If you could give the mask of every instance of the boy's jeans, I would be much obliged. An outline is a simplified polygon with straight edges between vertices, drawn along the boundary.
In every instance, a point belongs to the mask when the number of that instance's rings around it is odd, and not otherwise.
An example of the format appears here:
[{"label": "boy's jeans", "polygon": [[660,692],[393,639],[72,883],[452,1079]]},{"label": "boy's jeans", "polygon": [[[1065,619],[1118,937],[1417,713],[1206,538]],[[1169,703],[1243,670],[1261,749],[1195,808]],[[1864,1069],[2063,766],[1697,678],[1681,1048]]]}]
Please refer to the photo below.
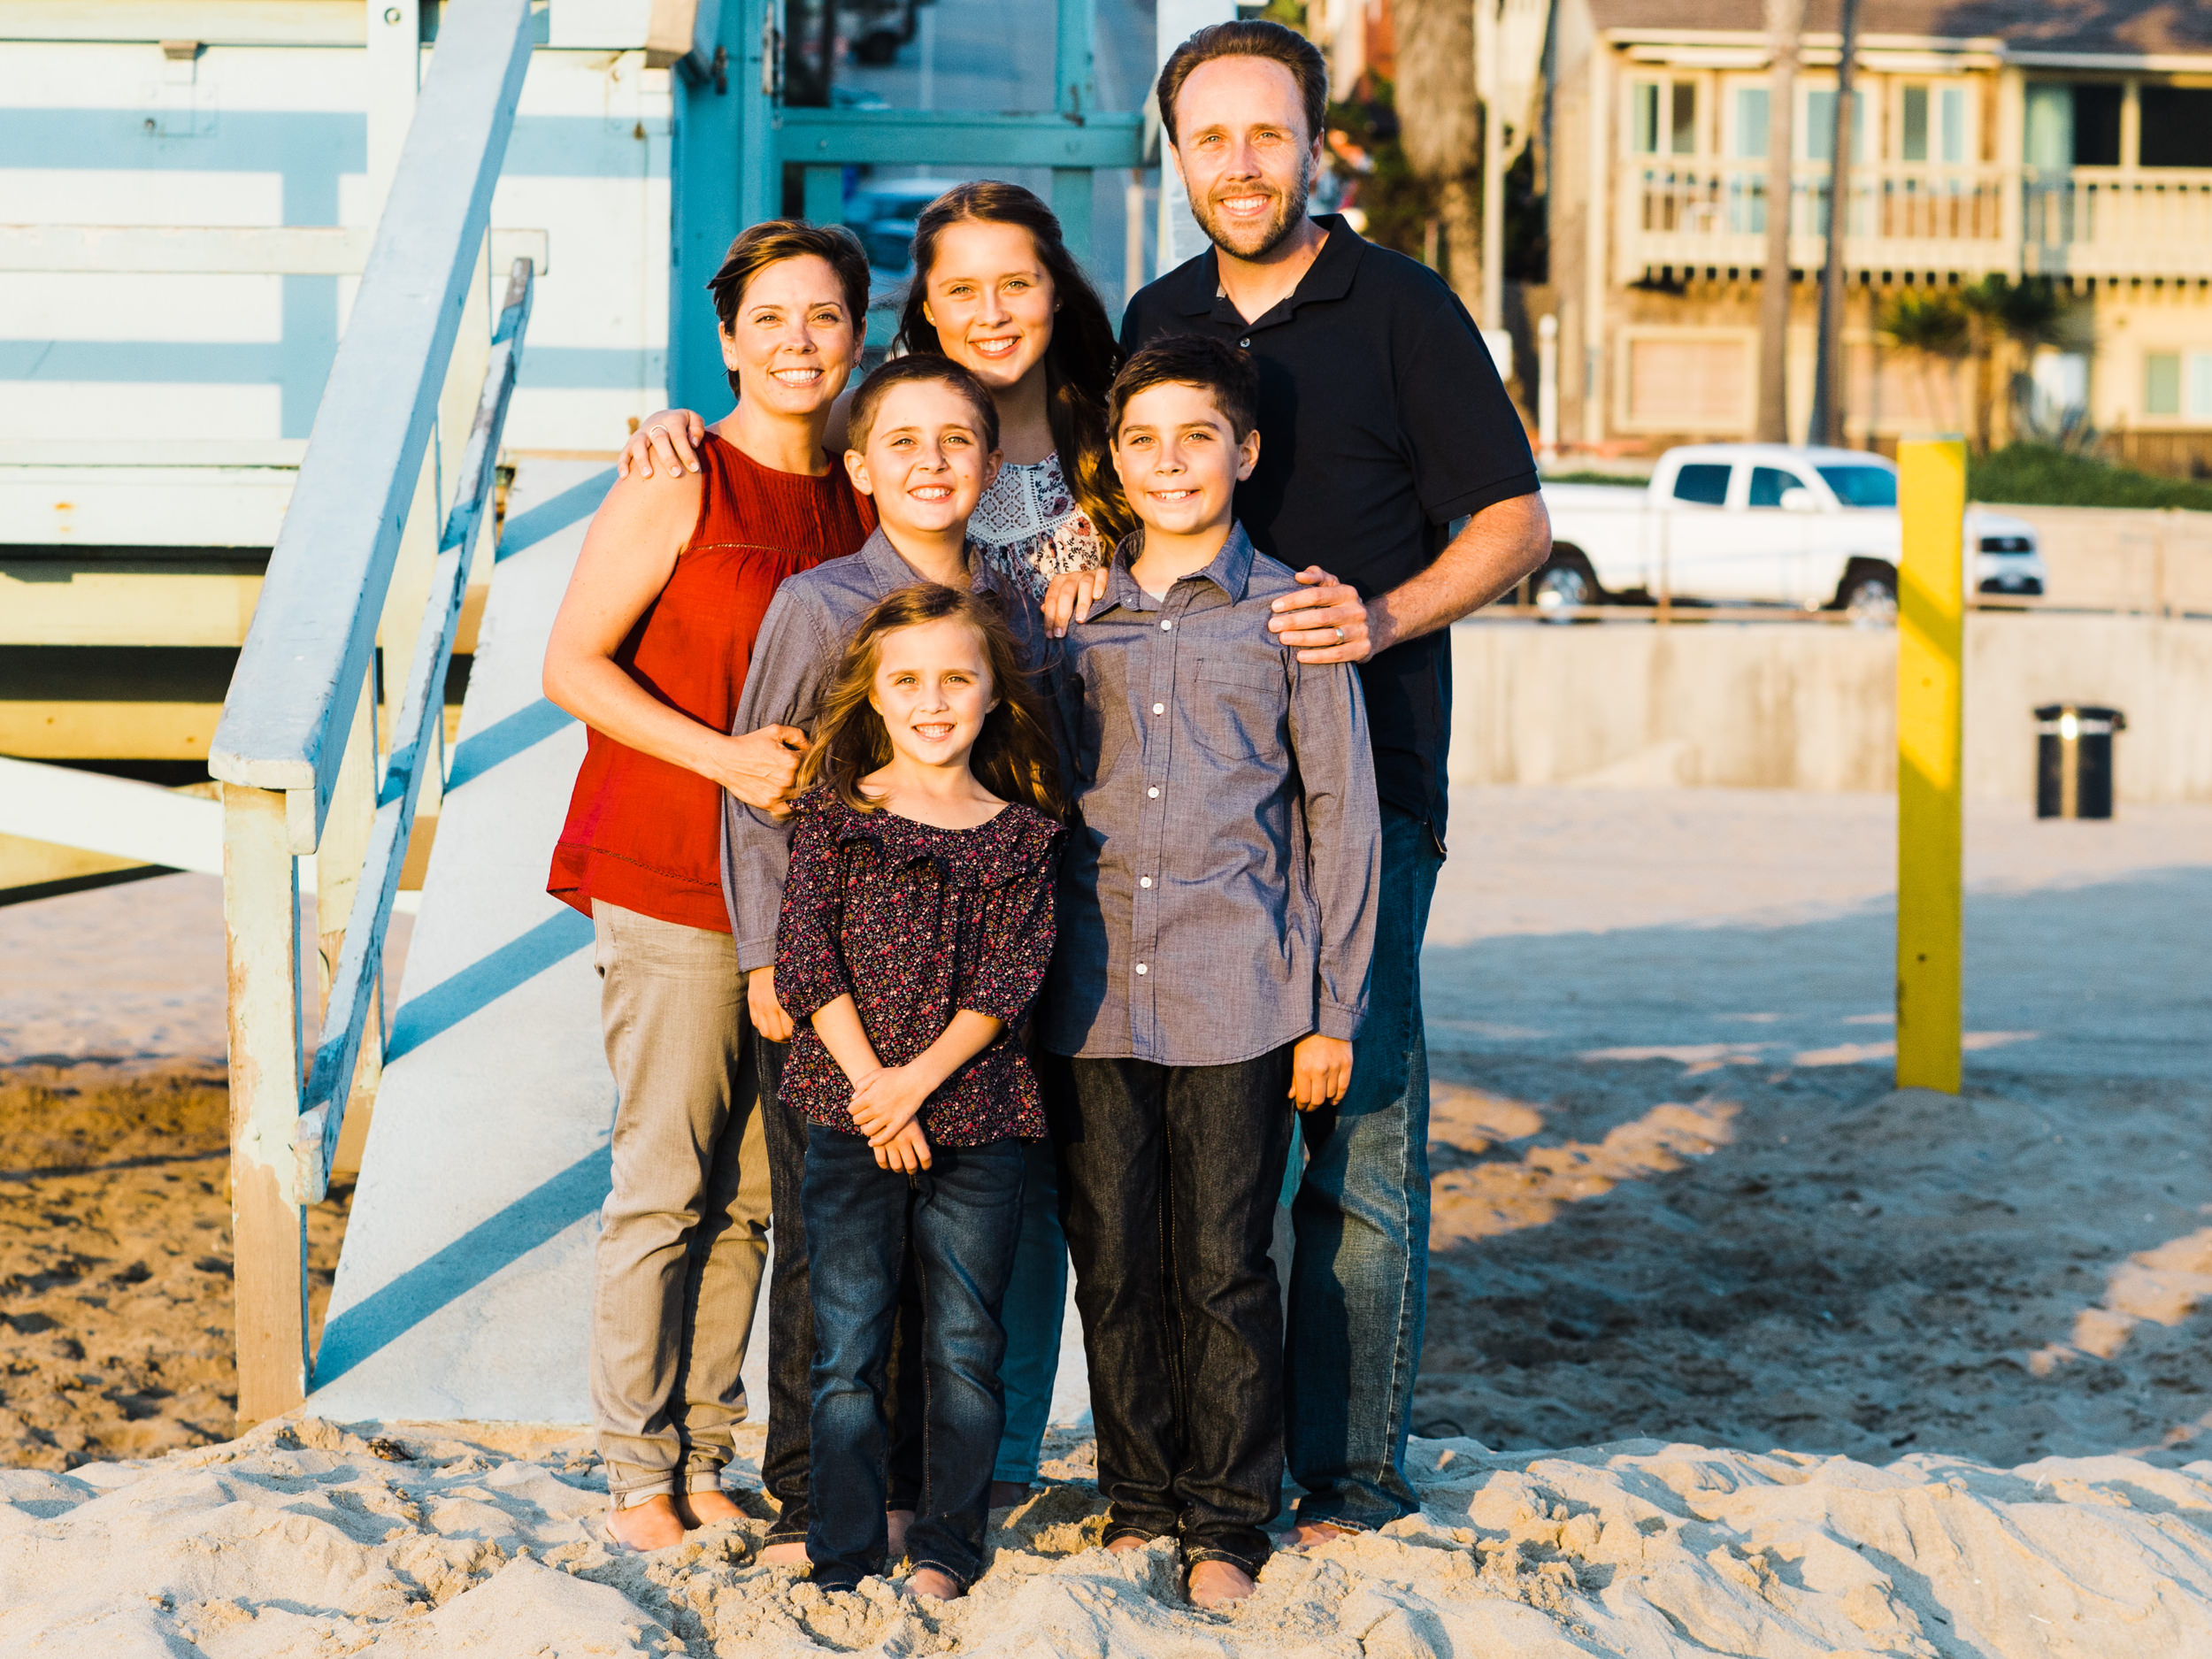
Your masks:
[{"label": "boy's jeans", "polygon": [[1002,1366],[1006,1418],[994,1473],[995,1480],[1026,1486],[1035,1482],[1056,1378],[1066,1294],[1067,1254],[1058,1211],[1057,1179],[1051,1144],[1047,1141],[1024,1144],[1025,1168],[1019,1241],[1002,1311],[1008,1345]]},{"label": "boy's jeans", "polygon": [[1298,1520],[1373,1530],[1418,1509],[1403,1471],[1411,1400],[1424,1338],[1430,1204],[1427,1065],[1420,997],[1420,953],[1442,851],[1426,821],[1385,805],[1379,909],[1366,1019],[1356,1041],[1353,1081],[1339,1108],[1310,1113],[1302,1124],[1310,1155],[1292,1208],[1295,1236],[1286,1364],[1288,1463],[1307,1495],[1299,1505]]},{"label": "boy's jeans", "polygon": [[922,1369],[926,1451],[918,1516],[906,1538],[909,1561],[943,1571],[965,1588],[980,1574],[989,1486],[1003,1421],[998,1372],[1005,1341],[999,1317],[1018,1235],[1024,1162],[1021,1142],[1009,1139],[971,1148],[933,1147],[932,1166],[913,1177],[879,1168],[864,1139],[810,1125],[803,1189],[816,1343],[812,1378],[810,1556],[815,1582],[826,1589],[849,1589],[884,1568],[887,1551],[885,1387],[905,1259],[910,1247],[919,1275],[925,1308]]},{"label": "boy's jeans", "polygon": [[1073,1098],[1056,1106],[1053,1131],[1063,1164],[1063,1210],[1086,1338],[1102,1491],[1111,1504],[1105,1537],[1175,1535],[1187,1561],[1226,1560],[1256,1575],[1271,1550],[1263,1527],[1279,1511],[1283,1471],[1280,1294],[1269,1248],[1292,1135],[1288,1045],[1245,1063],[1182,1068],[1125,1059],[1072,1060]]}]

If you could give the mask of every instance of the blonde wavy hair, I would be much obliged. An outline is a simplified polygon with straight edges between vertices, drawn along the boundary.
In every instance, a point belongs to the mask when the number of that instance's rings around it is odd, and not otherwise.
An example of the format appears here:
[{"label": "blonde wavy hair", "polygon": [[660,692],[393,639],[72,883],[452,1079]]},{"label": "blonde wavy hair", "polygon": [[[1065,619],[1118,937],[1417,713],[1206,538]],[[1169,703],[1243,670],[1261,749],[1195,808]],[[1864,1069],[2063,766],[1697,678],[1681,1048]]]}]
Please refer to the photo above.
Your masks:
[{"label": "blonde wavy hair", "polygon": [[987,715],[969,761],[975,778],[999,798],[1025,804],[1057,821],[1067,814],[1056,752],[1042,700],[1021,664],[1019,649],[995,597],[923,581],[902,588],[884,597],[857,621],[834,672],[816,703],[813,740],[799,770],[802,788],[826,783],[846,806],[862,813],[880,810],[860,790],[861,779],[889,764],[895,755],[882,717],[869,701],[883,638],[894,631],[953,618],[972,627],[982,642],[997,704]]}]

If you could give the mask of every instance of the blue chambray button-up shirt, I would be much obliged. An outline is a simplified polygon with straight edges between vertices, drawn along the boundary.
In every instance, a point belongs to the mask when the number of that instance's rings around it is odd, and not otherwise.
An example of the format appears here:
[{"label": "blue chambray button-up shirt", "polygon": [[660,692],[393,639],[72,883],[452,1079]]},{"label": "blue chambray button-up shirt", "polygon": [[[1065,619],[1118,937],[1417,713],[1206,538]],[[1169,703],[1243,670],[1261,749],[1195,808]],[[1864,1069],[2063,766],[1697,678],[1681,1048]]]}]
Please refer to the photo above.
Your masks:
[{"label": "blue chambray button-up shirt", "polygon": [[1136,1058],[1172,1065],[1222,1065],[1256,1057],[1313,1032],[1349,1041],[1363,1019],[1378,904],[1380,836],[1373,768],[1358,679],[1347,664],[1303,665],[1267,631],[1271,600],[1297,588],[1291,570],[1255,549],[1239,526],[1213,561],[1155,601],[1129,573],[1139,536],[1117,549],[1104,600],[1068,636],[1068,669],[1079,679],[1081,708],[1071,788],[1079,813],[1064,855],[1059,945],[1041,1017],[1047,1047],[1065,1056]]}]

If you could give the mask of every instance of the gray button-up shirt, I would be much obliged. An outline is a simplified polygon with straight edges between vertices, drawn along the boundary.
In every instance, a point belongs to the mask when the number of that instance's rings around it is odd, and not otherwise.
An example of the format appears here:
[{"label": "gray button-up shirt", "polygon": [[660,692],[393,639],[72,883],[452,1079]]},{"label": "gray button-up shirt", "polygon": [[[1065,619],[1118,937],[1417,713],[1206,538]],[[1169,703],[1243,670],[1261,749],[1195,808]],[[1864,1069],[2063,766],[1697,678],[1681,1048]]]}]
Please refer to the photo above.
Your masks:
[{"label": "gray button-up shirt", "polygon": [[1153,600],[1129,574],[1136,536],[1116,553],[1104,600],[1067,641],[1082,700],[1073,783],[1079,817],[1064,854],[1059,944],[1041,1021],[1052,1051],[1085,1057],[1127,1057],[1174,1065],[1222,1065],[1256,1057],[1313,1032],[1349,1041],[1363,1019],[1379,890],[1380,830],[1372,764],[1358,679],[1348,665],[1303,665],[1266,630],[1273,597],[1298,590],[1290,569],[1254,549],[1240,526],[1211,564]]},{"label": "gray button-up shirt", "polygon": [[[731,730],[741,734],[780,723],[810,731],[817,698],[833,674],[856,623],[877,603],[899,588],[924,580],[878,528],[858,551],[789,577],[778,588],[762,620]],[[788,863],[789,827],[725,792],[721,855],[723,887],[741,972],[772,966]],[[1041,690],[1055,702],[1058,644],[1047,640],[1034,600],[987,569],[970,545],[969,560],[973,589],[997,595],[1028,666],[1047,670]]]}]

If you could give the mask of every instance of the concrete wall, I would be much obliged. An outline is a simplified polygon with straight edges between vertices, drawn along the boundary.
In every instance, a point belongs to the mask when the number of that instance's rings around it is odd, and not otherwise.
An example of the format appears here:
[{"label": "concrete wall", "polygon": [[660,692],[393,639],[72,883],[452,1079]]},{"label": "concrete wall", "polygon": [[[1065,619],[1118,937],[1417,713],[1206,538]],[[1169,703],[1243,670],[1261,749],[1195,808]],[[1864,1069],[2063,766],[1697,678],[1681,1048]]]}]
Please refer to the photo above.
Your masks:
[{"label": "concrete wall", "polygon": [[[1455,687],[1451,775],[1456,784],[1565,784],[1593,787],[1708,786],[1887,791],[1895,784],[1894,633],[1807,624],[1606,625],[1574,626],[1476,621],[1453,631]],[[1968,620],[1966,790],[1976,798],[2024,800],[2032,797],[2032,706],[2057,700],[2108,703],[2126,711],[2130,730],[2118,739],[2117,789],[2123,803],[2212,799],[2212,621],[1982,613]]]},{"label": "concrete wall", "polygon": [[2050,575],[2049,602],[2058,605],[2183,611],[2212,615],[2212,513],[2180,511],[1993,505],[1991,509],[2033,524]]}]

